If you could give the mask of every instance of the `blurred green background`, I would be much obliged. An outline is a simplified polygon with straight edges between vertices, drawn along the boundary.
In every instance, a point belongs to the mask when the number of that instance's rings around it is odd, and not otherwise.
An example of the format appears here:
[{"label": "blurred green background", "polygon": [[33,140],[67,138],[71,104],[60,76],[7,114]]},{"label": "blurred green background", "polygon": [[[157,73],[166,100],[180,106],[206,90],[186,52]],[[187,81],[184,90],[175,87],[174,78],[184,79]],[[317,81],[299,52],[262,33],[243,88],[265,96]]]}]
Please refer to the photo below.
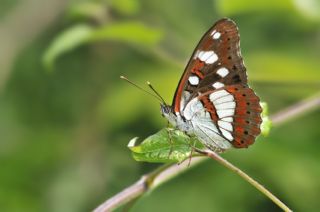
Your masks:
[{"label": "blurred green background", "polygon": [[[166,125],[166,121],[160,116],[158,102],[118,79],[120,75],[125,75],[141,85],[149,79],[165,99],[170,102],[185,65],[201,36],[214,22],[223,17],[233,18],[240,28],[242,53],[248,70],[250,84],[269,105],[271,114],[318,92],[320,87],[320,0],[307,0],[261,1],[165,0],[160,1],[140,0],[67,1],[63,0],[1,0],[0,15],[0,136],[0,211],[90,211],[103,201],[139,179],[141,175],[155,169],[159,165],[134,162],[126,145],[135,136],[145,137],[154,133]],[[228,151],[223,156],[241,168],[268,188],[295,211],[320,211],[320,177],[320,135],[319,126],[320,114],[317,110],[273,129],[269,137],[265,138],[260,137],[249,149]],[[281,211],[271,201],[239,177],[212,161],[207,161],[160,187],[137,202],[131,211]]]}]

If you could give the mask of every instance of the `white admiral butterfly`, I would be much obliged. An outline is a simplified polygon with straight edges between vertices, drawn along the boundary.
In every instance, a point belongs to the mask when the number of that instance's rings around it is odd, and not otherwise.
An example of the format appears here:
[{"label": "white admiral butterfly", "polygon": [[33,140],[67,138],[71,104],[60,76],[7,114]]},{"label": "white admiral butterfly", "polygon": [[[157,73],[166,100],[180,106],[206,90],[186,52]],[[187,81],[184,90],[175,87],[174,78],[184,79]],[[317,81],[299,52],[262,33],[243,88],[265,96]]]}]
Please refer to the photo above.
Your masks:
[{"label": "white admiral butterfly", "polygon": [[162,103],[161,106],[162,115],[175,127],[185,132],[189,135],[197,137],[205,146],[214,151],[223,151],[232,147],[241,148],[247,147],[253,143],[255,139],[260,133],[261,115],[262,109],[260,105],[259,99],[254,92],[248,85],[246,71],[240,51],[240,38],[236,24],[231,19],[221,19],[214,24],[203,36],[193,53],[191,58],[186,67],[175,93],[172,106]]}]

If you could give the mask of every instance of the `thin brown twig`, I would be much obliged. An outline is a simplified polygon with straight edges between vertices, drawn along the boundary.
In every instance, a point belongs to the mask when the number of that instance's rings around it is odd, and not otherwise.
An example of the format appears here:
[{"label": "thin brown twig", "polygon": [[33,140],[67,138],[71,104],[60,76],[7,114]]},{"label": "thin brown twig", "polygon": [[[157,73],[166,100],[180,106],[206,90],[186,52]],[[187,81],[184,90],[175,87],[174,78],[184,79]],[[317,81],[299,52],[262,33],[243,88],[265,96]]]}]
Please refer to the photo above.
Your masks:
[{"label": "thin brown twig", "polygon": [[[185,171],[187,171],[188,164],[188,160],[184,160],[180,165],[176,164],[164,165],[160,167],[154,171],[148,174],[144,175],[135,183],[114,196],[107,200],[95,209],[94,212],[104,212],[111,211],[117,208],[122,205],[124,205],[139,197],[143,194],[157,187]],[[189,167],[193,167],[206,159],[205,157],[197,157],[192,159],[192,161]]]},{"label": "thin brown twig", "polygon": [[244,172],[240,169],[229,162],[223,158],[218,154],[212,151],[208,150],[200,150],[196,149],[197,152],[211,158],[215,160],[230,170],[234,172],[244,179],[261,192],[269,198],[277,205],[282,209],[287,212],[291,212],[292,210],[290,209],[279,199],[263,186]]},{"label": "thin brown twig", "polygon": [[279,125],[289,121],[300,116],[317,108],[320,107],[320,92],[293,105],[288,107],[289,108],[284,109],[277,113],[273,115],[272,114],[270,118],[272,121],[273,125]]},{"label": "thin brown twig", "polygon": [[[134,184],[124,189],[124,190],[112,197],[107,200],[95,209],[94,212],[102,212],[111,211],[119,207],[128,203],[138,197],[164,183],[185,171],[188,170],[208,158],[204,157],[197,157],[192,160],[190,166],[187,166],[188,160],[179,165],[175,164],[162,166],[154,171],[141,177],[141,179]],[[276,126],[283,124],[289,120],[296,118],[301,115],[310,112],[314,109],[320,107],[320,93],[315,95],[289,107],[271,116],[272,121]],[[239,169],[227,161],[216,154],[210,154],[206,155],[216,160],[233,171],[237,173],[262,192],[275,202],[280,207],[285,210],[290,211],[290,209],[286,206],[279,200],[275,197],[270,197],[275,195],[273,195],[250,177],[243,172]],[[267,194],[270,193],[271,195]]]},{"label": "thin brown twig", "polygon": [[111,211],[117,208],[122,205],[126,204],[135,199],[148,190],[147,183],[148,179],[147,174],[146,176],[142,176],[141,179],[132,185],[128,187],[122,191],[106,201],[94,210],[95,212],[110,211]]}]

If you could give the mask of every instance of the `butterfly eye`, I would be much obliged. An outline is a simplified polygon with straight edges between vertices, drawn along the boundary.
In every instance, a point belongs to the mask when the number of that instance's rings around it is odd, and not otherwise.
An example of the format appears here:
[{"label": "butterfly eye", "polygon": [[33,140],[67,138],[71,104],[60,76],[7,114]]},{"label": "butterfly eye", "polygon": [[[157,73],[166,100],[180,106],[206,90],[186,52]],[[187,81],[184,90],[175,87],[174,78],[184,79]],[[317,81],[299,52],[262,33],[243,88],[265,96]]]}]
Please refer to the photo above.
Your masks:
[{"label": "butterfly eye", "polygon": [[173,111],[172,110],[170,106],[161,104],[161,112],[163,116],[167,114],[169,114]]}]

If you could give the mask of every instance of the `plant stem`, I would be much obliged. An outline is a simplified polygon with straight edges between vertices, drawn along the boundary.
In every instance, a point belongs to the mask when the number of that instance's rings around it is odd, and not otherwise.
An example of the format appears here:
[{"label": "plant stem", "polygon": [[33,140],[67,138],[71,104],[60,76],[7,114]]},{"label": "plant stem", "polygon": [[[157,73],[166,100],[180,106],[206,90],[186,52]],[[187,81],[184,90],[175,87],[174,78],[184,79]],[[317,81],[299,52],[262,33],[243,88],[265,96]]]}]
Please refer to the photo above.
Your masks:
[{"label": "plant stem", "polygon": [[272,121],[273,125],[279,125],[289,121],[302,115],[312,111],[315,109],[320,107],[320,92],[319,92],[314,95],[293,105],[288,107],[289,108],[284,109],[270,117]]},{"label": "plant stem", "polygon": [[[114,196],[107,200],[95,209],[94,212],[102,212],[111,211],[134,200],[139,197],[143,194],[149,191],[154,189],[162,184],[178,175],[187,170],[189,161],[188,159],[180,164],[166,164],[158,168],[152,172],[148,174],[142,176],[139,181],[128,187],[123,190]],[[208,159],[204,157],[198,157],[194,158],[193,157],[190,167],[193,167],[206,159]]]},{"label": "plant stem", "polygon": [[146,176],[142,176],[141,179],[132,185],[128,187],[122,191],[106,201],[94,210],[96,212],[111,211],[123,205],[128,203],[141,195],[146,192],[147,188],[146,186],[147,182]]},{"label": "plant stem", "polygon": [[293,210],[290,209],[281,201],[268,190],[263,186],[256,181],[244,172],[237,167],[226,160],[216,153],[212,151],[208,150],[200,150],[196,149],[197,152],[204,155],[209,157],[215,160],[230,170],[236,173],[237,174],[252,185],[253,186],[260,191],[269,198],[277,205],[282,209],[288,212]]},{"label": "plant stem", "polygon": [[[155,188],[173,178],[183,172],[193,167],[208,158],[206,157],[197,157],[192,159],[190,166],[187,165],[189,161],[187,159],[179,165],[175,164],[168,165],[164,165],[152,172],[141,177],[139,181],[128,187],[119,193],[107,200],[95,209],[94,212],[102,212],[111,211],[134,200],[142,195],[147,192]],[[274,125],[278,126],[285,123],[289,120],[296,118],[300,115],[305,114],[310,112],[314,109],[320,107],[320,93],[315,95],[291,106],[271,116],[271,119]],[[233,165],[215,153],[206,152],[205,154],[209,157],[214,159],[234,172],[238,174],[256,188],[271,199],[276,204],[281,208],[286,211],[291,211],[287,206],[283,204],[280,200],[258,183],[238,168]]]}]

